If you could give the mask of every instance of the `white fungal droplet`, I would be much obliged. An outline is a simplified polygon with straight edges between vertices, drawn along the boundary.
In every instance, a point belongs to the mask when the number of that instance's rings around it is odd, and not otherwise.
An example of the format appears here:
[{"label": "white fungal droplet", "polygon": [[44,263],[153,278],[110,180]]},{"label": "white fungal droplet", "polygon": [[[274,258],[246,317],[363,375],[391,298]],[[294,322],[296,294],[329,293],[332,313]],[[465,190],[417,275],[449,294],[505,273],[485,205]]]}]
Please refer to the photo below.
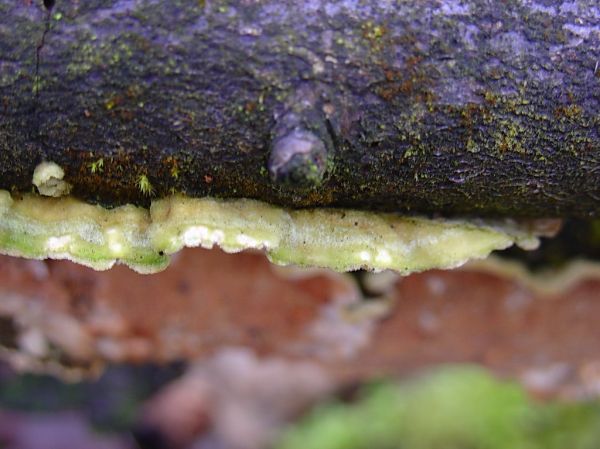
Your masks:
[{"label": "white fungal droplet", "polygon": [[55,237],[51,237],[47,240],[46,247],[47,251],[57,251],[65,249],[72,240],[71,236],[65,235],[66,236]]},{"label": "white fungal droplet", "polygon": [[63,180],[65,174],[63,169],[60,166],[53,162],[43,162],[38,164],[34,171],[32,182],[37,188],[39,193],[44,196],[59,197],[69,194],[72,186],[70,184]]}]

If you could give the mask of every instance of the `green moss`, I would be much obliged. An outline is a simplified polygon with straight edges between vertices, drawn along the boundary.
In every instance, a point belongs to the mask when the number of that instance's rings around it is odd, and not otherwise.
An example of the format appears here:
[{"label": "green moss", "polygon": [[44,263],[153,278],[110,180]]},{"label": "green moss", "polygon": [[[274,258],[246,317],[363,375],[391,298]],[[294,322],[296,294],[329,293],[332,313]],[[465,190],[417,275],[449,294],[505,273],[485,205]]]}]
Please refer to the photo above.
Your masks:
[{"label": "green moss", "polygon": [[101,158],[97,160],[88,164],[89,169],[92,174],[98,173],[102,173],[104,169],[104,162],[103,158]]},{"label": "green moss", "polygon": [[118,260],[140,272],[156,272],[168,266],[168,256],[186,246],[211,248],[216,244],[229,253],[251,248],[262,249],[274,263],[327,267],[340,271],[354,270],[361,268],[375,270],[393,269],[404,274],[433,268],[448,268],[457,266],[472,258],[486,257],[492,250],[509,247],[514,241],[531,243],[532,237],[527,233],[485,225],[456,221],[446,221],[340,209],[288,210],[249,199],[221,200],[209,198],[191,198],[179,195],[153,201],[150,210],[128,205],[110,209],[88,204],[70,197],[48,198],[32,195],[14,198],[6,191],[0,191],[0,253],[35,258],[65,258],[98,269],[108,269]]},{"label": "green moss", "polygon": [[364,390],[355,404],[331,404],[320,407],[285,434],[277,448],[282,449],[440,449],[565,449],[595,449],[600,439],[600,407],[599,403],[575,404],[559,403],[541,404],[532,402],[519,385],[498,381],[482,370],[471,367],[453,367],[444,369],[423,379],[400,385],[387,383]]},{"label": "green moss", "polygon": [[154,193],[154,189],[148,178],[145,174],[143,174],[138,176],[137,182],[137,186],[141,193],[146,196],[152,196]]}]

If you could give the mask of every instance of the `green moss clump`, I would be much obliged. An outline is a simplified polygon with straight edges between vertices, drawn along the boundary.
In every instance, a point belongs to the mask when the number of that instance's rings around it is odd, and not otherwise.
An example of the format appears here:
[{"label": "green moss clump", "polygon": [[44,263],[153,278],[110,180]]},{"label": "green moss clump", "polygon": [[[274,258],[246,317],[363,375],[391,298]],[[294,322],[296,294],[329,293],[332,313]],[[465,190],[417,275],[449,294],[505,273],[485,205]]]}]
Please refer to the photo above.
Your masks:
[{"label": "green moss clump", "polygon": [[521,387],[513,383],[497,381],[483,370],[471,367],[454,367],[444,369],[423,379],[399,386],[392,383],[383,384],[364,390],[361,398],[354,404],[331,404],[320,407],[284,435],[276,449],[518,449],[596,449],[600,440],[600,403],[533,403]]}]

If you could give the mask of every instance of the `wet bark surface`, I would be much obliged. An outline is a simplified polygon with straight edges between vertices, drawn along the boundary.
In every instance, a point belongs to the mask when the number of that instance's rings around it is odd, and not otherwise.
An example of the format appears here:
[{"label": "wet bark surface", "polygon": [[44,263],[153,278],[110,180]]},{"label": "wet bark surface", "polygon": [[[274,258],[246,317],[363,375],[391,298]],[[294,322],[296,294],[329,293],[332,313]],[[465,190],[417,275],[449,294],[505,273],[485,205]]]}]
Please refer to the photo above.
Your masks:
[{"label": "wet bark surface", "polygon": [[151,199],[180,191],[192,196],[250,197],[294,207],[335,206],[451,214],[589,217],[598,215],[600,191],[600,9],[595,1],[444,1],[398,2],[313,1],[216,2],[59,1],[48,11],[41,2],[1,0],[0,11],[0,187],[15,192],[30,191],[33,169],[44,159],[61,164],[76,196],[111,206],[128,202],[147,205]]}]

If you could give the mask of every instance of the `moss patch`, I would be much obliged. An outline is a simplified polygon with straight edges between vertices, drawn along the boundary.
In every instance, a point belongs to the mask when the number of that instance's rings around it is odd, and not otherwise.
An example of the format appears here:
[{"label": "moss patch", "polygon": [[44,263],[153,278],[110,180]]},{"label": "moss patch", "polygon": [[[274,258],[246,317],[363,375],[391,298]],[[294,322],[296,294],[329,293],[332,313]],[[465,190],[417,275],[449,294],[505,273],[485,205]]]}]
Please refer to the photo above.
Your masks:
[{"label": "moss patch", "polygon": [[394,448],[417,449],[506,449],[562,449],[567,447],[575,449],[597,448],[600,435],[600,406],[599,402],[578,404],[559,403],[541,404],[532,402],[517,384],[498,381],[482,370],[470,367],[455,367],[444,369],[423,379],[400,386],[390,383],[366,390],[355,404],[331,404],[321,407],[285,434],[277,449],[389,449]]},{"label": "moss patch", "polygon": [[362,269],[377,270],[392,269],[405,274],[432,268],[449,268],[458,266],[470,259],[486,257],[493,250],[506,248],[516,241],[531,242],[532,236],[513,229],[495,227],[488,224],[436,220],[387,214],[337,209],[290,210],[249,199],[223,200],[208,198],[191,198],[179,195],[153,201],[149,210],[129,205],[108,209],[69,197],[51,198],[30,195],[14,198],[6,191],[0,191],[0,253],[26,257],[67,259],[101,270],[110,268],[119,261],[139,272],[148,273],[160,271],[168,265],[169,255],[185,247],[201,246],[207,248],[217,245],[227,252],[237,252],[251,248],[264,250],[271,261],[278,264],[327,267],[340,271]]}]

